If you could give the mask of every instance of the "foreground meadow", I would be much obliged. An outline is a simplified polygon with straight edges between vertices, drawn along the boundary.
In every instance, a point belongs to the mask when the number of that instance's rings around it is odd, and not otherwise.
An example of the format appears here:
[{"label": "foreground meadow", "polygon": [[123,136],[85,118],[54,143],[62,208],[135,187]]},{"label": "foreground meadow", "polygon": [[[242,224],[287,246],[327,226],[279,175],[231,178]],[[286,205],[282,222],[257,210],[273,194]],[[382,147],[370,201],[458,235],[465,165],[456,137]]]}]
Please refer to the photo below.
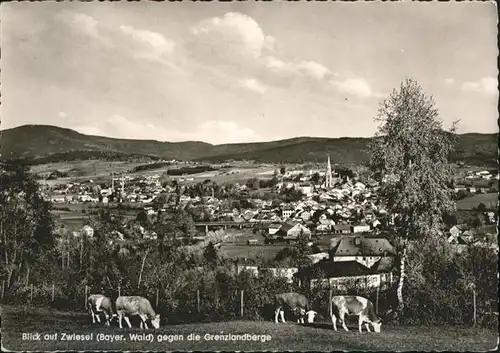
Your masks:
[{"label": "foreground meadow", "polygon": [[[325,351],[339,350],[416,351],[444,350],[461,351],[481,351],[492,350],[498,345],[498,333],[489,330],[450,326],[444,327],[421,327],[385,326],[380,334],[364,332],[360,334],[353,325],[350,332],[333,331],[331,325],[325,322],[307,326],[300,325],[290,322],[279,324],[269,321],[239,321],[172,325],[164,324],[159,330],[119,329],[115,324],[110,327],[92,324],[90,318],[83,312],[62,312],[48,309],[9,307],[1,308],[1,317],[3,326],[2,339],[3,348],[7,350],[24,351],[85,350],[130,350],[135,351],[146,350],[159,351],[190,350],[206,351],[231,350],[266,350]],[[218,340],[215,335],[238,334],[260,335],[260,339],[252,340]],[[86,336],[89,341],[63,340],[63,336],[70,340],[72,334]],[[23,341],[23,333],[40,334],[41,340],[32,340],[37,336],[26,337]],[[152,334],[149,340],[139,340],[143,335],[133,336],[142,333]],[[191,339],[197,335],[199,339],[189,340],[191,334]]]}]

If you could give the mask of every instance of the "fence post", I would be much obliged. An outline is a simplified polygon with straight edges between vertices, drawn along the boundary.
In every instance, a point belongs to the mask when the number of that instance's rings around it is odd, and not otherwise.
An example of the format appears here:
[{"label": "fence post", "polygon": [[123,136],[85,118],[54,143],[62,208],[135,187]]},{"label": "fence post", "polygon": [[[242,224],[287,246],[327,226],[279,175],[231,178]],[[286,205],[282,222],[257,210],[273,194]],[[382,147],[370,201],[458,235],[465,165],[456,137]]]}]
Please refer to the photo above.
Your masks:
[{"label": "fence post", "polygon": [[68,236],[68,241],[67,256],[67,266],[69,269],[70,265],[70,241]]},{"label": "fence post", "polygon": [[79,262],[80,268],[82,267],[83,259],[83,234],[81,235],[80,246],[80,257]]},{"label": "fence post", "polygon": [[477,315],[476,308],[476,292],[474,288],[473,290],[473,327],[476,327],[476,313]]},{"label": "fence post", "polygon": [[159,289],[156,289],[156,307],[158,310],[159,296]]},{"label": "fence post", "polygon": [[30,287],[30,304],[32,303],[33,293],[33,284],[31,284]]},{"label": "fence post", "polygon": [[244,313],[244,292],[242,289],[240,292],[240,316],[243,317]]},{"label": "fence post", "polygon": [[53,282],[52,287],[52,300],[50,301],[54,302],[55,296],[55,286]]},{"label": "fence post", "polygon": [[200,292],[201,291],[197,290],[197,312],[200,313]]},{"label": "fence post", "polygon": [[85,285],[85,298],[84,300],[85,306],[86,308],[86,304],[88,295],[88,287],[89,286]]},{"label": "fence post", "polygon": [[332,291],[331,284],[330,282],[329,290],[329,294],[328,307],[330,318],[332,317],[332,303],[331,305],[332,297]]},{"label": "fence post", "polygon": [[376,312],[378,315],[379,309],[379,299],[380,283],[378,287],[377,285],[376,296]]}]

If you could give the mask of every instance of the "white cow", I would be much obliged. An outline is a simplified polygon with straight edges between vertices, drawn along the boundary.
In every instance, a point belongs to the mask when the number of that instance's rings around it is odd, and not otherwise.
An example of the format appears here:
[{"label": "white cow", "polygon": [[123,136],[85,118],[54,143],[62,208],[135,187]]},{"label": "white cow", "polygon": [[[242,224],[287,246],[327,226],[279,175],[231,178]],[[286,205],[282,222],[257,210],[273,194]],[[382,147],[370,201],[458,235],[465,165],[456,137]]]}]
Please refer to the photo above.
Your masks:
[{"label": "white cow", "polygon": [[117,316],[113,311],[111,299],[101,294],[93,294],[88,297],[87,302],[87,308],[92,317],[93,323],[100,322],[99,313],[103,313],[105,317],[106,321],[106,325],[109,326],[112,319]]},{"label": "white cow", "polygon": [[335,296],[330,300],[331,316],[334,330],[337,331],[336,323],[337,319],[336,314],[339,318],[345,331],[349,331],[345,324],[345,315],[359,316],[359,332],[362,332],[362,324],[365,323],[365,326],[368,332],[371,332],[369,328],[369,323],[372,324],[375,332],[380,332],[382,321],[377,315],[373,304],[366,298],[359,296]]},{"label": "white cow", "polygon": [[160,315],[155,313],[148,299],[140,296],[121,296],[116,299],[116,309],[118,317],[119,323],[119,327],[122,328],[122,318],[124,318],[130,328],[132,326],[129,320],[130,316],[138,315],[141,319],[140,328],[144,328],[148,329],[147,320],[149,319],[153,327],[157,329],[160,327]]}]

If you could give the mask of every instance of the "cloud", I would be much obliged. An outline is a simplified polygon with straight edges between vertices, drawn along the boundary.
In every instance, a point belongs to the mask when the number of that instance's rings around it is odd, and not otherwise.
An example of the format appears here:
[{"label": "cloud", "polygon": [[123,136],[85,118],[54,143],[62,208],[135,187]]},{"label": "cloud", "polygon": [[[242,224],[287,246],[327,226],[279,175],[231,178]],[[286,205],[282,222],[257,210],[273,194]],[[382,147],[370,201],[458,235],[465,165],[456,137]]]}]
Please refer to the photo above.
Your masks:
[{"label": "cloud", "polygon": [[347,79],[343,81],[330,81],[331,84],[337,88],[340,92],[356,95],[362,97],[368,97],[372,95],[372,91],[369,85],[365,80],[361,79]]},{"label": "cloud", "polygon": [[192,33],[201,41],[217,50],[223,47],[225,55],[237,56],[240,55],[256,58],[260,57],[265,49],[272,50],[275,40],[272,36],[265,35],[262,29],[256,21],[249,16],[239,13],[229,12],[220,17],[215,17],[202,21],[192,28]]},{"label": "cloud", "polygon": [[444,80],[444,82],[446,85],[450,85],[450,86],[455,84],[455,80],[452,78],[448,78]]},{"label": "cloud", "polygon": [[197,140],[201,140],[202,141],[208,139],[213,143],[225,143],[248,142],[258,141],[263,139],[256,132],[249,128],[241,127],[236,123],[232,121],[226,121],[210,120],[199,124],[195,136],[198,136]]},{"label": "cloud", "polygon": [[[259,78],[263,82],[269,85],[290,87],[293,80],[300,88],[300,80],[306,80],[304,84],[309,85],[311,79],[315,82],[326,81],[334,76],[330,69],[318,62],[310,60],[290,60],[278,57],[274,54],[275,38],[271,35],[266,34],[257,21],[248,15],[234,12],[228,12],[221,16],[209,18],[201,21],[191,29],[192,37],[188,45],[190,51],[193,58],[210,68],[221,67],[226,75],[235,77],[240,80],[249,74]],[[246,81],[244,86],[258,92],[263,92],[262,85],[258,85],[253,81]]]},{"label": "cloud", "polygon": [[497,79],[489,77],[485,77],[477,81],[471,82],[464,82],[461,87],[463,92],[473,92],[484,93],[490,95],[496,95],[498,91],[498,83]]},{"label": "cloud", "polygon": [[297,63],[290,62],[286,62],[277,58],[273,56],[267,56],[262,60],[265,66],[272,71],[283,74],[290,75],[298,75],[303,74],[310,77],[314,78],[318,80],[322,80],[327,75],[332,73],[328,68],[321,64],[317,62],[313,61],[304,61]]},{"label": "cloud", "polygon": [[123,25],[119,27],[123,33],[130,36],[137,41],[148,46],[153,52],[155,56],[160,56],[165,53],[170,53],[174,50],[175,42],[165,37],[159,33],[147,30],[137,29],[131,26]]},{"label": "cloud", "polygon": [[240,86],[251,90],[259,93],[263,94],[266,92],[267,88],[261,83],[255,79],[251,78],[253,79],[246,79],[241,82]]},{"label": "cloud", "polygon": [[160,33],[143,29],[139,29],[126,25],[121,25],[119,28],[122,33],[133,39],[138,46],[132,45],[132,48],[130,48],[129,53],[135,59],[152,61],[161,63],[176,73],[181,74],[185,74],[184,70],[183,70],[173,62],[173,58],[171,54],[173,53],[176,46],[176,43],[172,40],[166,37]]},{"label": "cloud", "polygon": [[73,24],[75,28],[79,29],[84,32],[91,36],[99,37],[98,27],[98,22],[92,17],[85,14],[77,13],[70,15],[70,24]]},{"label": "cloud", "polygon": [[87,36],[97,40],[102,44],[108,46],[113,46],[113,42],[108,38],[102,35],[99,28],[99,22],[91,16],[81,13],[77,13],[66,10],[62,10],[56,17],[70,27],[73,31]]},{"label": "cloud", "polygon": [[311,76],[319,80],[323,79],[324,78],[326,74],[330,73],[330,70],[321,64],[318,63],[313,61],[303,61],[297,65],[297,68],[302,71]]},{"label": "cloud", "polygon": [[223,143],[262,141],[262,137],[250,128],[238,126],[237,122],[221,120],[206,120],[194,127],[186,126],[187,132],[170,126],[167,128],[149,122],[135,121],[118,114],[116,114],[100,121],[92,126],[78,126],[74,129],[85,134],[128,139],[155,139],[159,141],[201,141],[218,144]]},{"label": "cloud", "polygon": [[101,136],[105,136],[106,134],[102,130],[95,126],[79,126],[75,127],[75,130],[81,133],[86,135]]}]

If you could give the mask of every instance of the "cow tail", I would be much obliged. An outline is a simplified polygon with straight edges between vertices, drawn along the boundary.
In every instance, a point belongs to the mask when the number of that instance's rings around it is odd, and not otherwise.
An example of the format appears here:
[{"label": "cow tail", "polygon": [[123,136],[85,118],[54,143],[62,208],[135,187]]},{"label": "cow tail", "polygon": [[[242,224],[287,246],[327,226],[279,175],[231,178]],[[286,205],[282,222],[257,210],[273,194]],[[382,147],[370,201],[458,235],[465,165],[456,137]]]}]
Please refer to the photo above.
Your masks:
[{"label": "cow tail", "polygon": [[115,301],[110,298],[109,300],[110,300],[111,315],[116,314],[117,314],[116,303],[116,299]]}]

